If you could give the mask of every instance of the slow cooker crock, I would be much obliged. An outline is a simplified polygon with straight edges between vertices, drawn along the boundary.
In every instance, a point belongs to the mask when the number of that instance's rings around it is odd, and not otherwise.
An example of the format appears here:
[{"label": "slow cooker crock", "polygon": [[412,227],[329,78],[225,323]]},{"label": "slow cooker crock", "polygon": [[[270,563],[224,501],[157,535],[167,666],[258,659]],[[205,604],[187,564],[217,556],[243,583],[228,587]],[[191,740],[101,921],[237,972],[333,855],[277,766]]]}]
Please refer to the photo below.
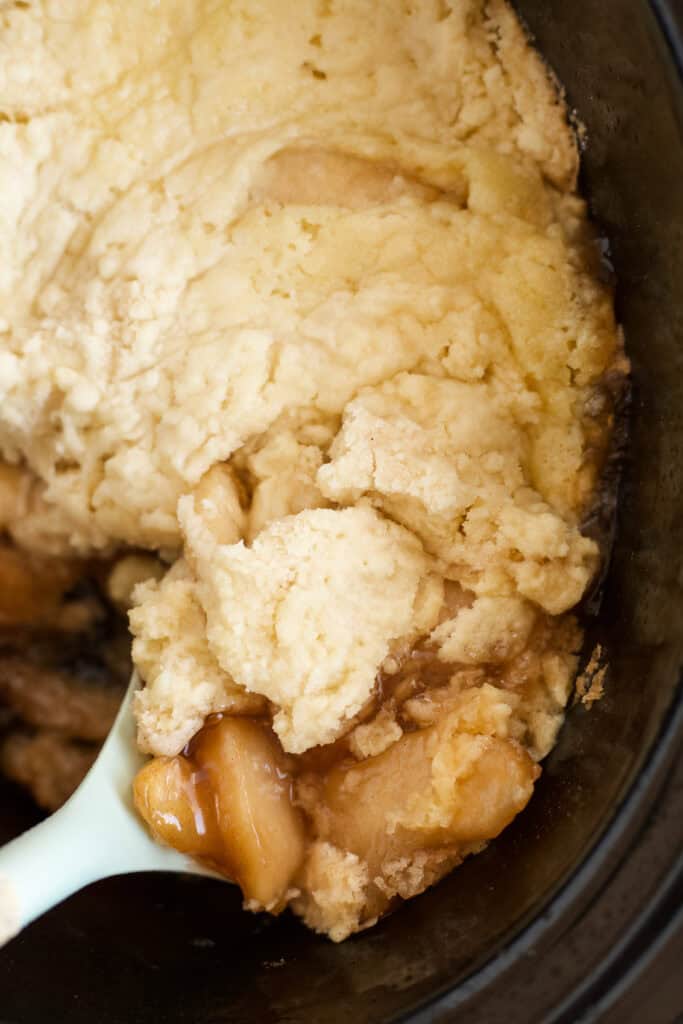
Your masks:
[{"label": "slow cooker crock", "polygon": [[[683,1012],[683,985],[669,979],[642,995],[632,985],[676,941],[683,888],[682,760],[677,753],[683,732],[680,672],[683,661],[683,275],[683,4],[632,0],[520,0],[518,8],[562,82],[587,131],[582,185],[606,239],[618,281],[617,306],[633,367],[630,437],[619,496],[618,528],[611,564],[587,639],[587,652],[601,642],[610,665],[604,698],[591,708],[573,707],[528,810],[489,849],[371,931],[338,946],[309,933],[288,916],[276,920],[242,915],[238,889],[205,880],[146,875],[109,880],[91,887],[37,922],[0,954],[0,1024],[207,1024],[413,1021],[467,1020],[469,1024],[644,1020],[669,1024]],[[36,813],[21,795],[7,786],[0,791],[0,842],[32,824]],[[648,1005],[638,1016],[638,998]]]}]

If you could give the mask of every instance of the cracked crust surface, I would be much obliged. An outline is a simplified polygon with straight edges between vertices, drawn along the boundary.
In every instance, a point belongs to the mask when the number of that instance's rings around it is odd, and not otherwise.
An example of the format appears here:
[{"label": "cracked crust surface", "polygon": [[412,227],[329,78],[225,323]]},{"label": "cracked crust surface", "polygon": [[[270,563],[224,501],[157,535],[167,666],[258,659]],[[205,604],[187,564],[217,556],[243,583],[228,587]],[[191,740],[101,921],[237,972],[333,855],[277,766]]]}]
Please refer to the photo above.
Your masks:
[{"label": "cracked crust surface", "polygon": [[[359,0],[323,7],[311,0],[298,4],[296,20],[285,2],[189,5],[170,0],[154,5],[78,1],[57,19],[48,5],[17,6],[2,12],[3,120],[0,131],[3,164],[2,351],[0,361],[0,447],[10,459],[24,458],[39,482],[10,517],[12,530],[35,547],[93,549],[123,541],[147,547],[178,546],[176,502],[210,467],[268,428],[287,407],[311,405],[337,415],[360,388],[426,362],[436,368],[449,341],[477,316],[506,320],[523,380],[530,370],[514,326],[533,336],[522,347],[535,359],[532,318],[521,308],[549,285],[557,311],[546,324],[550,303],[530,302],[552,365],[561,369],[553,335],[576,309],[588,329],[568,334],[578,342],[606,312],[577,269],[565,237],[580,213],[564,193],[576,176],[576,154],[558,97],[505,5],[375,3],[370,20]],[[523,295],[501,265],[482,273],[497,250],[526,270]],[[600,373],[607,345],[595,346],[591,374]],[[575,470],[581,439],[568,437]],[[460,358],[456,355],[442,364],[457,377]],[[558,434],[568,415],[558,408]],[[485,351],[473,361],[485,369]]]}]

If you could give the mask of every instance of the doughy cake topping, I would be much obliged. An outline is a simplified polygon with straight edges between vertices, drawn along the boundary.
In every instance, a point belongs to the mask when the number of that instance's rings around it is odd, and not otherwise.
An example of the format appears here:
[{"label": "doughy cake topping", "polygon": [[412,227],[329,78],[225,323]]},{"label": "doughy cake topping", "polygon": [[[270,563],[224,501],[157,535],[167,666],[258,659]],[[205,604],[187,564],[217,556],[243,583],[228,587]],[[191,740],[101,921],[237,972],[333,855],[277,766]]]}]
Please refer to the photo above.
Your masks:
[{"label": "doughy cake topping", "polygon": [[162,0],[126,4],[77,0],[58,13],[50,3],[10,7],[0,14],[0,247],[0,453],[0,525],[22,546],[49,556],[124,554],[110,578],[110,593],[130,609],[134,661],[145,684],[136,699],[140,746],[155,756],[136,781],[137,806],[157,838],[217,865],[242,886],[248,906],[277,912],[289,903],[309,924],[339,940],[433,882],[495,835],[524,807],[560,725],[581,638],[571,614],[600,564],[598,545],[581,530],[595,496],[612,420],[606,378],[624,370],[609,291],[599,282],[584,204],[576,195],[577,153],[561,96],[502,0],[245,2]]}]

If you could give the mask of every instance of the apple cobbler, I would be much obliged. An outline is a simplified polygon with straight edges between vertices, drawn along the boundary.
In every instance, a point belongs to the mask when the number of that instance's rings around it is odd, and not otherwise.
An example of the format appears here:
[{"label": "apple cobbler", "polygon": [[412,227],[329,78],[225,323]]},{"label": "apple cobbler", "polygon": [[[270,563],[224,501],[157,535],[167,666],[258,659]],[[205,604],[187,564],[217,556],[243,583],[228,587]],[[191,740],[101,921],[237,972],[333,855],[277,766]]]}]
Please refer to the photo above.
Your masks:
[{"label": "apple cobbler", "polygon": [[602,552],[589,523],[598,504],[618,393],[627,369],[593,230],[576,189],[578,153],[559,90],[504,0],[234,2],[74,0],[58,17],[50,4],[10,5],[0,12],[1,295],[0,350],[0,496],[2,619],[13,629],[0,644],[0,696],[8,710],[0,762],[47,806],[58,805],[92,758],[114,711],[128,662],[120,615],[128,610],[134,664],[143,683],[135,702],[139,746],[151,757],[134,782],[136,807],[155,838],[213,866],[241,886],[247,908],[277,913],[288,905],[315,929],[340,941],[431,884],[500,833],[526,805],[562,722],[582,640],[574,611],[598,572]]}]

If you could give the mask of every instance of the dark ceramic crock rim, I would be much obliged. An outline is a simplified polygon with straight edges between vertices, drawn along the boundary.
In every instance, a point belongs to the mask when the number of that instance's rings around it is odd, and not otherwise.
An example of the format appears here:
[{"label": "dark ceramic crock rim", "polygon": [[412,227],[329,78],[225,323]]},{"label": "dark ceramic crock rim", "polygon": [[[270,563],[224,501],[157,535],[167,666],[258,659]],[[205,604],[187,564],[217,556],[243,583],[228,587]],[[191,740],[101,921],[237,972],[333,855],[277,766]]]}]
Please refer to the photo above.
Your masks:
[{"label": "dark ceramic crock rim", "polygon": [[680,4],[676,5],[676,0],[649,0],[650,5],[661,31],[663,39],[667,46],[669,54],[677,69],[679,78],[683,84],[683,8]]}]

